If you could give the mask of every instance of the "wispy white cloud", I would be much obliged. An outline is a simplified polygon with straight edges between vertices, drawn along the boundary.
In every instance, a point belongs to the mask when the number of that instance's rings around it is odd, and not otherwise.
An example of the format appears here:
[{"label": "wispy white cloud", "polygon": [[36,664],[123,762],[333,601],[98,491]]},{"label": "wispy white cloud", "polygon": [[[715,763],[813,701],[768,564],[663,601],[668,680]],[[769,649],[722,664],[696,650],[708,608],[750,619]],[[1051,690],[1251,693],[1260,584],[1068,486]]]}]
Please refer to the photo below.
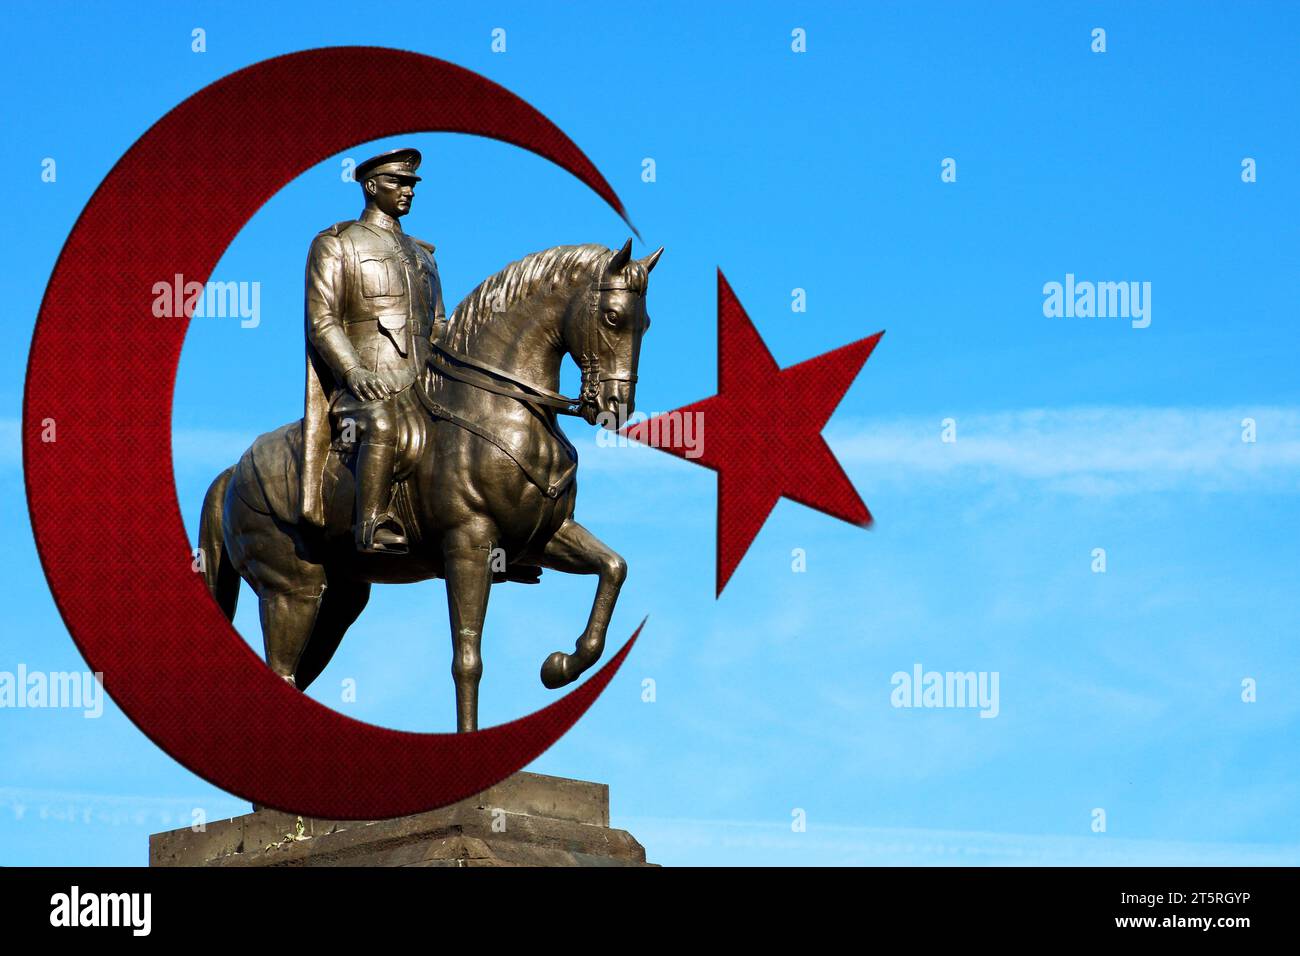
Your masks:
[{"label": "wispy white cloud", "polygon": [[258,433],[234,429],[186,428],[174,429],[172,437],[173,459],[177,470],[204,468],[220,470],[236,463],[245,451],[257,437]]},{"label": "wispy white cloud", "polygon": [[1295,865],[1300,862],[1300,845],[1243,844],[1127,839],[1104,834],[1074,837],[910,828],[882,828],[820,824],[810,817],[806,832],[793,832],[789,823],[627,817],[612,820],[614,826],[627,829],[646,846],[649,860],[667,864],[696,862],[703,857],[712,865],[1050,866],[1162,866]]},{"label": "wispy white cloud", "polygon": [[[877,422],[864,420],[835,425],[826,437],[847,467],[872,468],[873,480],[959,480],[988,483],[1017,479],[1041,483],[1047,490],[1068,494],[1093,495],[1181,489],[1199,491],[1288,490],[1300,487],[1300,409],[1288,407],[1180,408],[1107,407],[941,415]],[[943,418],[955,419],[956,441],[942,442]],[[1243,442],[1243,423],[1248,418],[1255,422],[1255,442]]]}]

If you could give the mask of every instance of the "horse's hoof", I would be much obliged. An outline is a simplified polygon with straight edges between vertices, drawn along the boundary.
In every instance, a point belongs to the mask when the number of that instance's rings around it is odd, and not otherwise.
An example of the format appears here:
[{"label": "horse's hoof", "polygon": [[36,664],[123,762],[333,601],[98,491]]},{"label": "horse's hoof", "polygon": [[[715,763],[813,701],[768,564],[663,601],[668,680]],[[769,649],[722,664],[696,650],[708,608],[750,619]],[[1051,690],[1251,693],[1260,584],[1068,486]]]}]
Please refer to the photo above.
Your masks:
[{"label": "horse's hoof", "polygon": [[571,682],[576,675],[570,676],[569,671],[570,655],[557,651],[548,656],[541,667],[541,680],[544,686],[549,689],[557,689]]}]

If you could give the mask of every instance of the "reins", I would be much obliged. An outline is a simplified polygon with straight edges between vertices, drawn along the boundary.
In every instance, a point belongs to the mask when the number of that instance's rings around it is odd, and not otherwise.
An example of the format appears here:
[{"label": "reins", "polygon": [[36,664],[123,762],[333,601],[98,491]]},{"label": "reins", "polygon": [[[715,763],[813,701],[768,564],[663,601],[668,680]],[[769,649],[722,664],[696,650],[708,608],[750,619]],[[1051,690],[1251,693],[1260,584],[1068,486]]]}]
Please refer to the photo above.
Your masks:
[{"label": "reins", "polygon": [[[452,379],[487,391],[523,402],[554,407],[560,414],[577,415],[582,402],[581,398],[569,398],[549,389],[522,380],[505,371],[480,360],[474,359],[435,341],[429,363],[438,372]],[[457,364],[449,364],[448,359]]]}]

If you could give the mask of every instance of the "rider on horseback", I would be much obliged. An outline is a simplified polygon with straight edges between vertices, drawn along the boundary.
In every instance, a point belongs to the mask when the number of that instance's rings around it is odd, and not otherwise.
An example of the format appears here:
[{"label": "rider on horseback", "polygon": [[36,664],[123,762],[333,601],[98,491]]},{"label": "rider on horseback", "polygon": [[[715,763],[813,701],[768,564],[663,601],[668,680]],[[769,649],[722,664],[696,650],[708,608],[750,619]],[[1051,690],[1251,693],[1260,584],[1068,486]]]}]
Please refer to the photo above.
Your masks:
[{"label": "rider on horseback", "polygon": [[428,361],[431,339],[436,337],[446,319],[433,245],[405,235],[398,219],[410,211],[421,153],[410,148],[389,151],[357,165],[354,176],[365,192],[365,208],[359,220],[338,223],[319,233],[311,245],[306,274],[307,389],[303,430],[301,493],[303,519],[321,528],[326,524],[322,481],[333,432],[331,422],[353,422],[359,442],[354,463],[356,486],[356,546],[362,552],[403,553],[408,550],[407,532],[391,509],[393,480],[401,416],[419,413],[411,396],[413,384]]}]

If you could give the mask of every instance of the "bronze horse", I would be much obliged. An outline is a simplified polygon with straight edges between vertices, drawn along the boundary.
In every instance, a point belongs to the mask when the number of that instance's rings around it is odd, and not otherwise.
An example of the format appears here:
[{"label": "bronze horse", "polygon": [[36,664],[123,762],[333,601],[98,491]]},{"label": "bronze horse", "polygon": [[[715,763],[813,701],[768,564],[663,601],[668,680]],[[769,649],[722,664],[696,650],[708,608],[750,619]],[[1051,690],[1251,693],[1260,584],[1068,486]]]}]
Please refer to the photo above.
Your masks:
[{"label": "bronze horse", "polygon": [[[575,520],[577,452],[558,427],[558,412],[617,427],[633,412],[641,339],[650,322],[646,309],[646,285],[662,249],[640,261],[631,257],[631,239],[618,252],[598,245],[560,246],[524,257],[483,282],[461,302],[436,340],[428,368],[402,397],[395,503],[410,536],[410,554],[359,554],[352,538],[354,479],[348,466],[347,421],[334,422],[335,438],[325,476],[326,527],[319,529],[301,521],[298,474],[302,437],[301,420],[259,437],[238,462],[215,479],[204,500],[200,530],[205,580],[227,617],[233,619],[241,576],[258,595],[266,659],[274,672],[303,690],[320,674],[365,606],[373,583],[405,583],[445,577],[452,635],[458,731],[476,731],[482,626],[493,580],[535,581],[542,568],[600,577],[590,616],[572,654],[555,651],[541,665],[541,680],[550,689],[573,682],[599,659],[627,566],[622,558]],[[567,352],[582,369],[582,395],[568,400],[557,393],[561,363]]]}]

